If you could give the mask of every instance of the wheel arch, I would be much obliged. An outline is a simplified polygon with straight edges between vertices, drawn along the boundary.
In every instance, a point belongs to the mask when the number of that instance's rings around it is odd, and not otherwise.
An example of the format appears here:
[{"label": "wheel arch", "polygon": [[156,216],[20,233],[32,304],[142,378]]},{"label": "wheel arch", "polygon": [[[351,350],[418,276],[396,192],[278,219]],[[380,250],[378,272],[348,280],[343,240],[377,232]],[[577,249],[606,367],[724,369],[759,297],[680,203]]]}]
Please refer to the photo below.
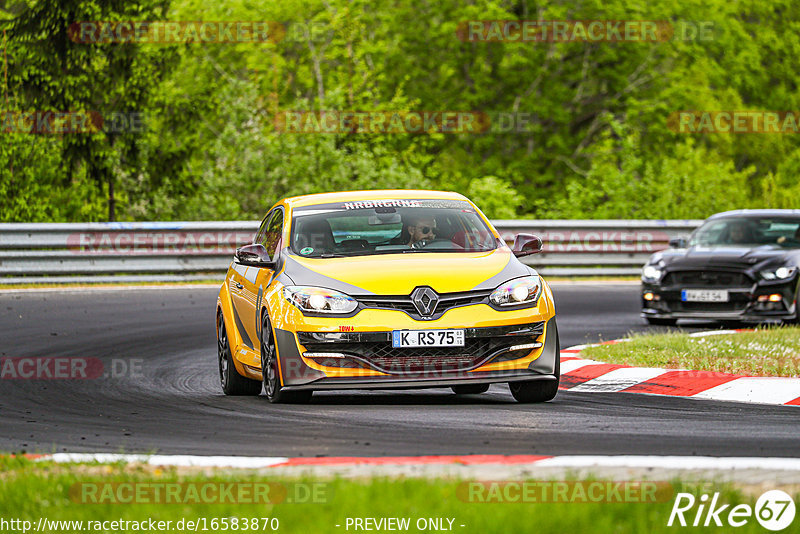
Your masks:
[{"label": "wheel arch", "polygon": [[237,373],[244,377],[248,377],[242,364],[237,357],[238,350],[242,343],[242,339],[233,319],[233,313],[232,304],[226,278],[226,282],[222,285],[217,301],[217,311],[215,317],[215,330],[219,336],[217,317],[222,316],[223,321],[227,333],[232,362]]}]

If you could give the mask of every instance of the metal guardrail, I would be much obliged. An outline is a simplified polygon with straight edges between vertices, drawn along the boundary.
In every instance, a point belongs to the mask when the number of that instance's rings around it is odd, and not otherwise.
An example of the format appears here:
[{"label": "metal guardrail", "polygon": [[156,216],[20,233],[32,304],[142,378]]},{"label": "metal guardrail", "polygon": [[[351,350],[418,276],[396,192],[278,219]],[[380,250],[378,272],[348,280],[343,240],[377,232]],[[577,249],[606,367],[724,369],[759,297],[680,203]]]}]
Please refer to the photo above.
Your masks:
[{"label": "metal guardrail", "polygon": [[[236,248],[250,241],[259,226],[257,221],[231,222],[75,223],[0,223],[0,284],[35,282],[50,282],[161,281],[222,279]],[[544,253],[524,258],[525,262],[537,268],[542,274],[561,276],[614,276],[637,275],[651,253],[666,248],[670,238],[689,233],[703,221],[697,220],[500,220],[492,222],[506,241],[511,242],[517,232],[533,233],[543,238]]]}]

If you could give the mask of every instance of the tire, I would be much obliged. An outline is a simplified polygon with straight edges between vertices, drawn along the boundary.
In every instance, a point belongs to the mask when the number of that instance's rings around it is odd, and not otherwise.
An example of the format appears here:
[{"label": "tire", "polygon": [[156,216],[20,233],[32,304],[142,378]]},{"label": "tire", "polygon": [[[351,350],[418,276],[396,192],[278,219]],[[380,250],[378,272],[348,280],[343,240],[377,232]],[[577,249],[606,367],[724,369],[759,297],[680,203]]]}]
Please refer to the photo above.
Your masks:
[{"label": "tire", "polygon": [[800,280],[797,284],[797,288],[795,294],[795,318],[786,320],[783,323],[789,326],[796,326],[800,325]]},{"label": "tire", "polygon": [[281,403],[294,403],[299,404],[309,402],[314,392],[310,390],[294,391],[284,391],[280,383],[278,363],[274,340],[274,335],[268,315],[265,311],[262,318],[261,341],[261,356],[262,368],[263,388],[270,403],[280,404]]},{"label": "tire", "polygon": [[649,325],[658,326],[676,326],[677,322],[677,319],[661,318],[657,318],[647,317],[646,320]]},{"label": "tire", "polygon": [[556,362],[554,372],[557,380],[538,380],[514,382],[509,382],[509,388],[514,399],[521,403],[538,403],[550,401],[557,395],[560,379],[560,341],[558,337],[556,339]]},{"label": "tire", "polygon": [[234,365],[230,348],[229,341],[222,313],[220,311],[217,315],[218,360],[221,385],[225,395],[234,396],[256,396],[260,394],[262,389],[262,383],[257,380],[253,380],[240,375]]},{"label": "tire", "polygon": [[490,384],[465,384],[463,385],[452,386],[451,388],[455,394],[459,395],[480,394],[484,393],[489,390]]}]

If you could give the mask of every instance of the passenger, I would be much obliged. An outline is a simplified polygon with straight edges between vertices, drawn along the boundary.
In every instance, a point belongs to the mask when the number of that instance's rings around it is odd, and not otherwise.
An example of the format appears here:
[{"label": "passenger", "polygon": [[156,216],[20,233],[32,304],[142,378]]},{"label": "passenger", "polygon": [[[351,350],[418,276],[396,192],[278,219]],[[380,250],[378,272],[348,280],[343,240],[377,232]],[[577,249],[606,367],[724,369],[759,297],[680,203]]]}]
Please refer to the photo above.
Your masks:
[{"label": "passenger", "polygon": [[782,236],[777,239],[777,243],[781,245],[795,247],[800,245],[800,227],[799,225],[793,236],[789,237],[785,236]]}]

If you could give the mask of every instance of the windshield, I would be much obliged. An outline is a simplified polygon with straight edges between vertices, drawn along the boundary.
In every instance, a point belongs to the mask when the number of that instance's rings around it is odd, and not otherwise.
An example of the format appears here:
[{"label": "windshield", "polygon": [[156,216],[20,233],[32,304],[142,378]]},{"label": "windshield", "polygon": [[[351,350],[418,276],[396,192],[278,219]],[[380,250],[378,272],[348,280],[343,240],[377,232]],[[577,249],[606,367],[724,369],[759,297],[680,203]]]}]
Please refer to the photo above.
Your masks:
[{"label": "windshield", "polygon": [[776,245],[789,248],[800,248],[800,219],[780,218],[726,218],[709,221],[702,226],[692,235],[689,246],[735,246],[754,247],[766,245]]},{"label": "windshield", "polygon": [[419,252],[473,252],[494,250],[501,244],[471,205],[463,201],[421,200],[383,200],[353,202],[312,206],[295,209],[292,226],[291,248],[294,253],[306,257],[328,257]]}]

